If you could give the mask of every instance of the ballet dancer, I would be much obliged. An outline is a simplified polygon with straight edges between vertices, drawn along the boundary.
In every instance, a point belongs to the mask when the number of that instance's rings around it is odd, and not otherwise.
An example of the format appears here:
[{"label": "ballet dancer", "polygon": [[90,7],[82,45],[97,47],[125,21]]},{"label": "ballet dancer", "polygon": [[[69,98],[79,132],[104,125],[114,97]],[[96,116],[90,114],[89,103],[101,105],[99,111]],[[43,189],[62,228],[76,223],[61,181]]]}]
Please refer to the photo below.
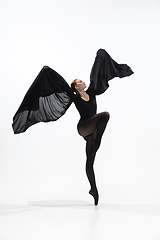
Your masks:
[{"label": "ballet dancer", "polygon": [[71,88],[62,76],[48,66],[44,66],[27,92],[19,108],[13,118],[13,122],[12,126],[15,134],[24,132],[31,126],[39,122],[57,121],[67,110],[73,101],[80,115],[80,119],[77,125],[78,133],[83,137],[86,142],[86,172],[91,188],[89,192],[94,197],[94,204],[98,205],[99,196],[96,183],[93,165],[95,160],[96,153],[100,146],[102,137],[110,117],[108,112],[97,113],[96,95],[99,95],[105,92],[109,86],[108,81],[116,77],[120,78],[129,76],[133,74],[132,69],[126,64],[119,64],[111,58],[109,54],[103,49],[98,49],[96,57],[90,75],[90,84],[87,90],[85,92],[86,85],[81,79],[75,79],[71,84]]}]

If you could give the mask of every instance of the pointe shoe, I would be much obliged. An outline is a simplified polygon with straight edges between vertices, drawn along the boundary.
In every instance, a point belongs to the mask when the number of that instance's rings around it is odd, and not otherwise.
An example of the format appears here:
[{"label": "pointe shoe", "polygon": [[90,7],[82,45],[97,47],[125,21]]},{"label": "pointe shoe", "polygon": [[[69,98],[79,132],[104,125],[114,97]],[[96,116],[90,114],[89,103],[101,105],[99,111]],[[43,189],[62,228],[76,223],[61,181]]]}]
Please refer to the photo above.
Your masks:
[{"label": "pointe shoe", "polygon": [[99,195],[97,190],[92,190],[92,188],[89,192],[89,194],[93,196],[95,205],[98,205]]}]

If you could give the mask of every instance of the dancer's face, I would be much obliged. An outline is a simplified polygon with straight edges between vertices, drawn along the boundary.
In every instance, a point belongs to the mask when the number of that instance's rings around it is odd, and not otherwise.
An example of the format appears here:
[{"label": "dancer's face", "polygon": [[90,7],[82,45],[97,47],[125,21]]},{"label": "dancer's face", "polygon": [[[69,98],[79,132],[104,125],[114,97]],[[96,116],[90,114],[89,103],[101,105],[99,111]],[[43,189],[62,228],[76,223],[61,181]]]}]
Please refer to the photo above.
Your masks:
[{"label": "dancer's face", "polygon": [[82,80],[78,79],[76,81],[76,87],[75,85],[76,90],[79,90],[80,91],[85,89],[86,87],[85,81],[84,83]]}]

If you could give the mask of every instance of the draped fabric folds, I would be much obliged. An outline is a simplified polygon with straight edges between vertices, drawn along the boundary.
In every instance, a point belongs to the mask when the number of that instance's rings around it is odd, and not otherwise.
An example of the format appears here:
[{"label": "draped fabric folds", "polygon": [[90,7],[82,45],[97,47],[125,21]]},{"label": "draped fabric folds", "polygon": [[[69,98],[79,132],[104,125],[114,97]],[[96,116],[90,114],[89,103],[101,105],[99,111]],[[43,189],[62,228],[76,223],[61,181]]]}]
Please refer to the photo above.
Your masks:
[{"label": "draped fabric folds", "polygon": [[[67,110],[76,97],[73,91],[63,77],[59,75],[56,71],[47,66],[44,66],[29,89],[24,98],[19,108],[13,118],[13,123],[12,125],[14,133],[16,134],[24,132],[31,126],[39,122],[44,122],[55,121],[59,119]],[[90,85],[86,92],[96,95],[103,94],[109,86],[108,81],[116,77],[123,77],[130,76],[133,72],[130,67],[126,64],[119,64],[113,60],[107,52],[103,49],[99,49],[91,71],[90,78]]]},{"label": "draped fabric folds", "polygon": [[111,58],[109,54],[104,50],[103,49],[99,49],[97,52],[97,54],[91,71],[90,78],[90,85],[88,89],[87,88],[87,92],[91,92],[93,94],[97,95],[101,94],[105,92],[109,86],[108,81],[114,78],[115,77],[123,78],[124,77],[129,76],[134,73],[133,72],[131,68],[126,64],[119,64]]},{"label": "draped fabric folds", "polygon": [[13,118],[13,122],[12,126],[15,134],[21,133],[27,130],[30,126],[39,122],[44,122],[55,121],[59,119],[66,111],[71,104],[75,96],[74,92],[72,90],[64,79],[56,72],[47,66],[44,66],[29,89],[24,98],[18,110]]}]

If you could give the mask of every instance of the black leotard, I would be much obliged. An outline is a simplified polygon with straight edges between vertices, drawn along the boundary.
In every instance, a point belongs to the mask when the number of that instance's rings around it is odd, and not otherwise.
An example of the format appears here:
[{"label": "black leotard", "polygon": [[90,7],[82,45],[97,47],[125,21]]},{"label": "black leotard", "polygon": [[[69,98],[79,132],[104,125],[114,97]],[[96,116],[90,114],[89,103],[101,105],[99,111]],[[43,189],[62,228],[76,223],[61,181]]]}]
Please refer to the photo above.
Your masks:
[{"label": "black leotard", "polygon": [[76,107],[80,115],[80,121],[83,120],[85,120],[95,115],[97,111],[97,106],[96,99],[95,95],[88,94],[89,96],[89,100],[87,101],[83,100],[80,96],[80,95],[77,96],[74,101]]}]

